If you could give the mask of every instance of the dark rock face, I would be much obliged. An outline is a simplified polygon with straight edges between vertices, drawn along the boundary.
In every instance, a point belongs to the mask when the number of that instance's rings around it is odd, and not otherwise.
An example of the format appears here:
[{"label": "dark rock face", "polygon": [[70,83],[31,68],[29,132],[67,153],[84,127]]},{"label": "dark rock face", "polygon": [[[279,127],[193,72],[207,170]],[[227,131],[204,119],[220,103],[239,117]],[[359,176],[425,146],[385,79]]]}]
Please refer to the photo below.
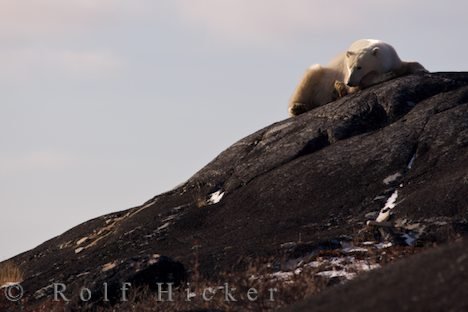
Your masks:
[{"label": "dark rock face", "polygon": [[466,311],[468,307],[468,301],[466,297],[466,290],[468,286],[468,243],[465,241],[417,255],[362,276],[346,284],[331,288],[305,302],[286,308],[280,311],[303,312],[315,311],[319,312],[342,311]]},{"label": "dark rock face", "polygon": [[[149,285],[156,280],[183,282],[186,276],[184,266],[190,270],[195,258],[199,259],[201,273],[208,275],[235,270],[251,259],[266,257],[298,258],[305,254],[325,248],[332,249],[346,241],[365,240],[390,241],[396,245],[431,246],[435,243],[449,242],[468,231],[468,73],[437,73],[406,76],[359,92],[296,117],[273,124],[235,143],[180,187],[151,199],[142,206],[90,220],[14,259],[25,271],[26,302],[33,305],[44,299],[34,295],[54,282],[66,283],[70,291],[92,282],[99,282],[115,278],[106,274],[118,274],[114,281],[133,280]],[[367,226],[366,222],[377,218],[385,206],[389,215],[387,228]],[[154,254],[164,255],[165,269],[154,268]]]}]

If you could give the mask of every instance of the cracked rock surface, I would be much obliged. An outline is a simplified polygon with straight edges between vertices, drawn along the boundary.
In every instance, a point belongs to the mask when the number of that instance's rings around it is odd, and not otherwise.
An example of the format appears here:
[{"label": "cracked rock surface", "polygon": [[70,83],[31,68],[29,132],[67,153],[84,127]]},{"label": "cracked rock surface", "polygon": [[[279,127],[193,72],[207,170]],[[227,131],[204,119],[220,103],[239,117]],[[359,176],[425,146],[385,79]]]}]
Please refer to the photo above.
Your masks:
[{"label": "cracked rock surface", "polygon": [[[396,245],[425,246],[450,242],[468,232],[468,73],[435,73],[402,77],[351,95],[296,117],[277,122],[235,143],[178,188],[157,196],[138,207],[93,219],[78,226],[13,259],[25,270],[24,287],[32,304],[43,298],[31,296],[55,281],[65,282],[70,290],[77,289],[91,278],[115,278],[116,271],[124,279],[138,279],[143,269],[156,279],[183,281],[193,262],[195,249],[202,274],[210,275],[233,270],[250,259],[285,256],[284,246],[290,246],[285,257],[297,258],[316,249],[344,241],[366,240],[389,241]],[[162,259],[167,268],[164,272],[152,267]],[[368,221],[376,222],[377,226],[368,225]]]}]

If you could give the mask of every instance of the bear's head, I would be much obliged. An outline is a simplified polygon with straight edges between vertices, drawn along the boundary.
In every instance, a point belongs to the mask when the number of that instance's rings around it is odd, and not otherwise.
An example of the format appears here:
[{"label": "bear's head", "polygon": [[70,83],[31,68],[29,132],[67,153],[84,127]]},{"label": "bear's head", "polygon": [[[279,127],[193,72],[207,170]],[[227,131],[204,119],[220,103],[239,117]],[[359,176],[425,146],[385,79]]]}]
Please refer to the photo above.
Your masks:
[{"label": "bear's head", "polygon": [[382,59],[379,47],[371,47],[358,51],[346,51],[346,65],[348,72],[345,82],[349,87],[366,87],[370,85],[375,77],[386,71],[385,63]]}]

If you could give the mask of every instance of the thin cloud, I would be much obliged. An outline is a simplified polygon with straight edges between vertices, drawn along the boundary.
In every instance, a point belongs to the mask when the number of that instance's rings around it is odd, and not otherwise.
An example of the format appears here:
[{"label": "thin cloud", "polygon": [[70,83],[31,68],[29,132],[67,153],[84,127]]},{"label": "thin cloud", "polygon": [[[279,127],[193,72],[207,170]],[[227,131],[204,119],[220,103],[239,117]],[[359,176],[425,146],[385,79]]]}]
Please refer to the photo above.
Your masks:
[{"label": "thin cloud", "polygon": [[0,38],[5,42],[20,43],[31,40],[45,39],[67,37],[79,34],[85,34],[105,26],[130,20],[136,20],[143,15],[148,15],[142,4],[142,0],[128,1],[100,0],[30,0],[26,1],[10,0],[0,0]]},{"label": "thin cloud", "polygon": [[328,14],[329,20],[339,20],[344,17],[339,10],[330,10],[324,5],[319,6],[309,1],[258,0],[254,1],[243,0],[235,1],[201,0],[196,2],[176,1],[176,8],[183,19],[217,36],[232,40],[262,41],[275,39],[305,28],[318,29],[323,26],[325,19],[320,17]]},{"label": "thin cloud", "polygon": [[0,155],[0,174],[18,174],[24,172],[28,172],[40,170],[60,170],[68,168],[76,164],[77,160],[72,156],[62,152],[52,151],[34,151],[20,155]]},{"label": "thin cloud", "polygon": [[59,65],[65,70],[70,73],[81,75],[96,74],[112,74],[121,69],[124,63],[116,56],[109,52],[101,51],[59,51],[57,56]]},{"label": "thin cloud", "polygon": [[321,24],[320,19],[310,18],[314,11],[313,5],[306,1],[293,1],[287,2],[271,0],[266,1],[262,0],[258,1],[222,1],[202,0],[197,2],[177,1],[177,8],[184,19],[195,25],[204,29],[217,36],[227,36],[227,39],[234,40],[271,40],[278,36],[283,36],[286,34],[291,33],[306,26],[319,27]]},{"label": "thin cloud", "polygon": [[0,79],[19,81],[34,79],[36,74],[40,74],[45,72],[49,75],[57,75],[61,77],[81,78],[106,77],[117,74],[124,66],[125,62],[116,55],[109,51],[96,51],[90,50],[80,51],[64,49],[40,48],[36,47],[27,47],[23,48],[13,48],[0,50],[0,67],[3,69],[0,72]]},{"label": "thin cloud", "polygon": [[361,24],[364,17],[373,11],[380,12],[383,8],[390,13],[401,8],[402,0],[385,0],[377,2],[368,0],[363,0],[352,4],[348,3],[341,5],[334,2],[323,0],[297,0],[293,1],[277,0],[201,0],[195,1],[175,0],[174,5],[177,13],[183,21],[196,26],[210,34],[228,41],[265,42],[277,40],[284,41],[291,37],[300,36],[305,32],[314,34],[349,31],[350,27]]}]

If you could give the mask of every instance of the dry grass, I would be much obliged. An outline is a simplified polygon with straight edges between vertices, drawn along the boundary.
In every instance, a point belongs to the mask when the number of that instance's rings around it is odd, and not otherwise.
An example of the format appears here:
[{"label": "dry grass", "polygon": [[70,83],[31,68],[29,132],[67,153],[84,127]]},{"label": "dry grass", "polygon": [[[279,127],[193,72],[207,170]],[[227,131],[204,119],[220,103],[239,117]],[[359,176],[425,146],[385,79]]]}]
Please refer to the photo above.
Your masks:
[{"label": "dry grass", "polygon": [[193,195],[192,196],[192,200],[197,208],[202,208],[206,207],[208,203],[207,200],[207,196],[203,194],[201,185],[198,182],[195,186],[195,190],[196,189]]},{"label": "dry grass", "polygon": [[[245,271],[232,273],[226,272],[213,279],[203,278],[196,268],[196,264],[189,282],[173,289],[173,302],[167,302],[167,294],[162,294],[163,301],[158,300],[157,294],[146,289],[138,289],[129,296],[130,301],[108,308],[102,308],[99,312],[120,311],[195,311],[199,310],[222,311],[271,311],[301,300],[323,289],[326,285],[323,279],[316,276],[316,269],[308,269],[286,281],[270,277],[273,271],[271,266],[264,262],[260,262],[248,267]],[[226,287],[233,291],[227,291],[232,294],[236,301],[226,300]],[[203,295],[204,291],[211,300],[204,300]],[[188,292],[196,294],[188,300]]]},{"label": "dry grass", "polygon": [[1,286],[8,283],[18,283],[22,282],[23,278],[23,274],[21,270],[15,263],[11,262],[5,262],[0,264],[0,286]]},{"label": "dry grass", "polygon": [[[208,279],[201,276],[197,270],[193,272],[188,284],[184,284],[174,288],[172,302],[167,302],[167,294],[162,294],[163,301],[158,300],[157,293],[146,288],[135,289],[128,293],[128,301],[111,305],[90,308],[74,302],[67,304],[63,302],[55,302],[48,300],[33,308],[23,307],[23,311],[34,312],[83,311],[89,310],[100,312],[129,311],[140,312],[150,312],[195,311],[272,311],[303,299],[319,291],[326,286],[322,278],[318,278],[314,269],[307,270],[287,281],[271,278],[272,269],[265,265],[252,265],[243,272],[229,273],[222,274],[215,279]],[[226,300],[223,285],[228,283],[236,302]],[[207,292],[208,296],[213,298],[209,301],[204,300],[202,294],[205,289],[214,289],[215,293]],[[187,301],[187,288],[197,295]],[[248,295],[250,289],[255,289],[256,294],[251,292],[251,298],[257,297],[254,301],[249,300]],[[273,300],[271,300],[271,292],[273,292]],[[12,308],[11,304],[7,307]]]},{"label": "dry grass", "polygon": [[[90,310],[99,312],[128,311],[142,312],[151,311],[272,311],[285,306],[289,306],[321,291],[325,288],[340,281],[328,279],[317,275],[318,272],[331,269],[329,266],[315,267],[302,266],[300,274],[292,274],[286,279],[279,277],[273,273],[278,271],[277,263],[274,259],[252,260],[249,265],[239,272],[226,272],[210,278],[202,275],[199,268],[198,250],[194,248],[193,262],[189,265],[192,269],[188,282],[173,288],[173,301],[169,303],[167,293],[162,294],[163,300],[158,300],[158,293],[145,288],[141,289],[130,289],[127,302],[121,302],[114,305],[98,302],[98,306],[88,307],[84,303],[74,302],[69,303],[47,301],[29,310],[26,303],[22,311],[49,312]],[[355,254],[356,259],[368,260],[370,264],[379,264],[383,266],[403,257],[419,252],[421,248],[395,247],[370,251],[366,254]],[[341,251],[332,250],[319,252],[314,259],[348,256]],[[237,302],[226,300],[225,288],[226,282]],[[211,300],[205,300],[202,295],[204,290]],[[253,296],[257,300],[249,300],[249,290]],[[188,293],[197,294],[188,300]],[[272,292],[274,300],[270,300]],[[250,290],[255,288],[255,294]],[[13,264],[8,267],[14,268]]]}]

